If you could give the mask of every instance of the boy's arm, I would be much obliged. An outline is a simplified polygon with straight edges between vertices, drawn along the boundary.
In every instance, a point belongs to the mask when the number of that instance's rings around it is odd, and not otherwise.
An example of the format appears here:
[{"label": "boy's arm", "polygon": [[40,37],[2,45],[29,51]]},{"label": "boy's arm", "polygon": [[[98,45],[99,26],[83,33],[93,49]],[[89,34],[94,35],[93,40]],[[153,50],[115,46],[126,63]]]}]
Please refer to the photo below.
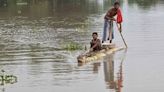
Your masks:
[{"label": "boy's arm", "polygon": [[109,14],[110,14],[110,10],[109,9],[105,16],[106,17],[104,18],[109,20],[110,19]]},{"label": "boy's arm", "polygon": [[95,45],[92,46],[91,49],[93,52],[93,49],[99,45],[101,43],[99,39],[98,40]]},{"label": "boy's arm", "polygon": [[114,18],[112,18],[111,19],[110,14],[112,11],[112,9],[108,10],[108,11],[105,16],[105,19],[116,21],[116,19]]},{"label": "boy's arm", "polygon": [[118,29],[118,31],[122,32],[122,27],[121,23],[116,23],[116,25]]}]

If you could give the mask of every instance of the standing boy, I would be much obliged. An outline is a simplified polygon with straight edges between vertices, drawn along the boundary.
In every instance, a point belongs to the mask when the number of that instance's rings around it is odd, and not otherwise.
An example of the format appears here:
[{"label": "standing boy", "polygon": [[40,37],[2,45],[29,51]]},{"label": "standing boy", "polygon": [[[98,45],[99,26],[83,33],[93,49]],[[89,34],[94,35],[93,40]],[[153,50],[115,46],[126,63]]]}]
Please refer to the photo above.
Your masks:
[{"label": "standing boy", "polygon": [[[117,19],[117,23],[121,23],[122,21],[122,15],[120,15],[121,13],[119,7],[120,6],[119,2],[115,2],[114,4],[114,8],[113,6],[110,10],[109,9],[104,18],[104,25],[103,36],[102,43],[108,39],[110,42],[111,44],[113,39],[114,39],[113,28],[113,21],[116,21],[116,19],[113,17],[117,15]],[[109,33],[108,38],[106,37],[107,33],[107,28],[109,31],[108,30]],[[121,16],[118,16],[119,15]]]}]

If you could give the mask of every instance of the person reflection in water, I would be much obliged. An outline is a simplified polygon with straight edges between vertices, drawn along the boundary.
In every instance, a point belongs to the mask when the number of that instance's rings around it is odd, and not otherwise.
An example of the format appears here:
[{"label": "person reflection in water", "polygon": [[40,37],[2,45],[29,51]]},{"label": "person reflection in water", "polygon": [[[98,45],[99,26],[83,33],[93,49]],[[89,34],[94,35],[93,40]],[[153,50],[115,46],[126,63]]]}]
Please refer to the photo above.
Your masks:
[{"label": "person reflection in water", "polygon": [[98,73],[98,71],[100,66],[100,62],[96,62],[98,63],[94,63],[93,66],[93,73]]},{"label": "person reflection in water", "polygon": [[114,74],[115,74],[114,71],[114,54],[112,54],[110,55],[105,57],[104,60],[104,71],[105,81],[107,84],[109,89],[112,89],[116,91],[117,92],[121,92],[122,84],[122,63],[121,63],[119,71],[117,74],[117,79],[113,78],[115,77]]},{"label": "person reflection in water", "polygon": [[108,55],[110,56],[107,56],[103,59],[105,60],[104,63],[104,70],[105,76],[105,80],[107,84],[108,86],[109,84],[109,89],[115,89],[115,84],[116,86],[114,79],[114,64],[113,55]]}]

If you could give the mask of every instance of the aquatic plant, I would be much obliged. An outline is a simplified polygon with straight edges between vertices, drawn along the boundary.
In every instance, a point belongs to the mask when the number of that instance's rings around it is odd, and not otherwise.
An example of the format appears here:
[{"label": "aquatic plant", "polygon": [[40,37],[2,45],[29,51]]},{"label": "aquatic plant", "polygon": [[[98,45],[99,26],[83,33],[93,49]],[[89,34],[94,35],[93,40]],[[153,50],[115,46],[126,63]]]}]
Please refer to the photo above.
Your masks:
[{"label": "aquatic plant", "polygon": [[63,46],[61,47],[65,50],[71,50],[69,51],[76,50],[82,50],[83,48],[81,45],[75,42],[69,42],[67,43]]},{"label": "aquatic plant", "polygon": [[5,74],[5,71],[3,70],[1,70],[0,79],[0,85],[11,84],[13,84],[17,82],[17,77],[13,75],[9,74]]}]

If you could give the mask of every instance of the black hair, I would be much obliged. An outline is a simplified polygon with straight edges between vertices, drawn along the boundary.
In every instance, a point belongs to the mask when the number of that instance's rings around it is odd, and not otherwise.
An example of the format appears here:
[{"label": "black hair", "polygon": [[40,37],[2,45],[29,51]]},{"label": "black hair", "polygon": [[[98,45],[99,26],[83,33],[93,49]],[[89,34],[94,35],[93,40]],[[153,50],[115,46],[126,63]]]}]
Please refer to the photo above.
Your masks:
[{"label": "black hair", "polygon": [[115,4],[113,5],[119,5],[121,4],[117,1],[113,3]]},{"label": "black hair", "polygon": [[93,32],[92,35],[95,35],[93,34],[98,35],[98,33],[97,32]]}]

